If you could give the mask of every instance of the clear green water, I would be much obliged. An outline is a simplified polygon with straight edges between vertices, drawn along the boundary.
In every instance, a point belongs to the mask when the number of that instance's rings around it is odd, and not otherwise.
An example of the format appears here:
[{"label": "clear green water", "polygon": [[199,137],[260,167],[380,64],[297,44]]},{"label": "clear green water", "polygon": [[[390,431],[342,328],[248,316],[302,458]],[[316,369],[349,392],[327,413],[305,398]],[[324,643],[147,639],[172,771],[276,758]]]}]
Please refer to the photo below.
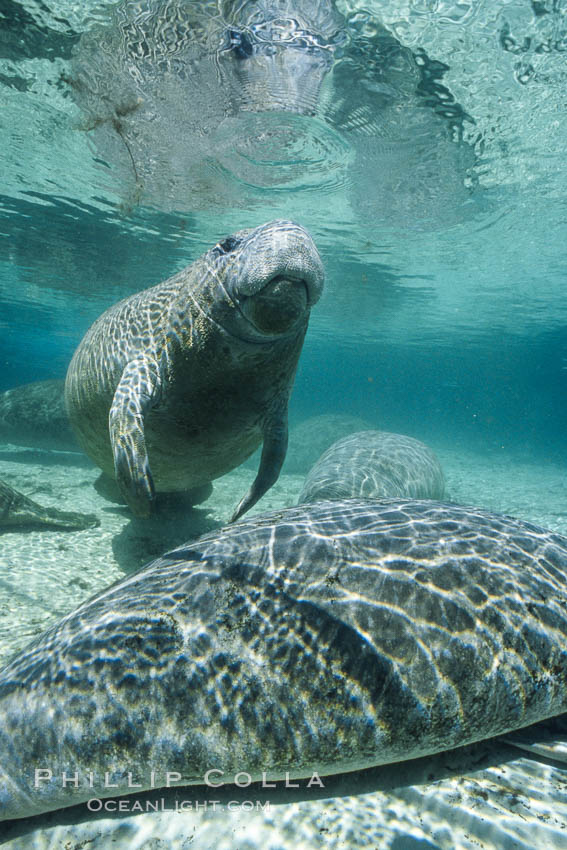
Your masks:
[{"label": "clear green water", "polygon": [[[435,448],[446,465],[450,496],[520,516],[566,533],[565,449],[567,358],[565,279],[567,212],[565,78],[566,6],[562,1],[413,0],[319,3],[315,29],[326,66],[319,86],[262,90],[231,66],[223,31],[238,31],[251,3],[128,3],[8,0],[0,4],[0,392],[30,381],[63,377],[71,355],[88,326],[110,303],[173,274],[229,232],[279,217],[295,219],[310,230],[326,265],[326,289],[311,318],[291,405],[293,423],[324,413],[352,415],[381,428],[416,436]],[[247,833],[245,816],[226,833],[212,816],[191,847],[371,846],[364,836],[371,820],[375,845],[400,850],[434,847],[561,847],[567,821],[556,775],[526,779],[522,762],[508,794],[490,787],[488,798],[459,798],[458,783],[388,798],[352,797],[346,811],[334,804],[302,814],[283,808],[273,822],[254,814]],[[250,467],[219,488],[202,523],[177,529],[180,539],[160,537],[155,528],[136,538],[91,487],[96,473],[88,466],[1,444],[0,476],[43,501],[71,498],[77,509],[100,511],[105,518],[100,536],[3,535],[0,539],[5,655],[93,591],[175,542],[224,521]],[[166,836],[162,821],[105,830],[96,841],[143,847],[184,847],[193,831]],[[286,505],[300,489],[300,477],[289,474],[257,509]],[[510,794],[542,794],[525,827]],[[39,829],[32,845],[57,847],[76,836],[68,826],[54,836]],[[81,588],[78,562],[94,564]],[[63,575],[75,584],[57,596]],[[313,13],[309,3],[294,4],[304,16]],[[282,3],[281,16],[290,18],[293,4]]]}]

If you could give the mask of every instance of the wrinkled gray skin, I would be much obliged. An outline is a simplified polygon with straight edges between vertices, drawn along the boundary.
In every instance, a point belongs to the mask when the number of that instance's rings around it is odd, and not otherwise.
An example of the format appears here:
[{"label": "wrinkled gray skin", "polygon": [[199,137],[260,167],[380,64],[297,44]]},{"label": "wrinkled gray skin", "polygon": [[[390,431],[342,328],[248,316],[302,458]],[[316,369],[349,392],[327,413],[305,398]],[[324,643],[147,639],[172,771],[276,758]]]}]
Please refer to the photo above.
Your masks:
[{"label": "wrinkled gray skin", "polygon": [[468,117],[441,80],[448,67],[402,45],[369,10],[345,9],[342,15],[331,0],[142,0],[114,5],[105,26],[94,26],[81,35],[66,82],[83,115],[82,128],[90,132],[100,157],[113,165],[127,205],[146,203],[169,210],[190,209],[237,208],[267,201],[262,190],[272,187],[314,190],[344,187],[356,216],[363,222],[445,227],[465,213],[475,156],[468,145],[457,144]]},{"label": "wrinkled gray skin", "polygon": [[368,430],[356,432],[338,440],[326,450],[308,473],[298,500],[298,504],[317,501],[323,499],[342,499],[354,497],[373,498],[396,498],[441,499],[444,494],[444,477],[439,461],[433,452],[422,442],[414,438],[389,432]]},{"label": "wrinkled gray skin", "polygon": [[[344,17],[337,11],[333,2],[308,0],[209,0],[133,2],[128,0],[117,4],[112,17],[112,32],[105,28],[84,37],[76,66],[79,71],[85,52],[93,47],[100,53],[100,36],[112,43],[118,66],[125,70],[141,95],[158,75],[200,75],[199,81],[207,88],[210,82],[204,57],[216,56],[217,86],[214,91],[221,99],[225,114],[247,108],[257,111],[276,109],[306,113],[314,112],[322,80],[332,65],[336,48],[345,42]],[[193,76],[191,88],[196,88]]]},{"label": "wrinkled gray skin", "polygon": [[94,515],[63,511],[54,508],[41,506],[0,480],[0,530],[18,530],[52,528],[63,530],[80,530],[101,525],[100,521]]},{"label": "wrinkled gray skin", "polygon": [[313,113],[317,106],[322,81],[332,66],[336,48],[345,42],[344,19],[337,11],[333,3],[310,0],[246,0],[237,4],[232,0],[225,0],[219,4],[226,27],[223,49],[220,55],[222,67],[229,68],[237,83],[235,91],[240,109],[266,110],[281,109],[287,112]]},{"label": "wrinkled gray skin", "polygon": [[[510,517],[432,501],[392,500],[349,500],[322,502],[258,516],[207,535],[168,554],[88,600],[19,654],[0,674],[0,817],[22,818],[99,797],[119,797],[138,783],[143,789],[165,783],[165,770],[180,773],[184,784],[201,784],[207,770],[215,767],[231,777],[243,769],[256,779],[265,771],[268,778],[320,776],[420,757],[506,733],[564,712],[567,708],[567,539]],[[36,768],[52,771],[50,778],[34,787]],[[79,780],[62,787],[62,772]]]},{"label": "wrinkled gray skin", "polygon": [[67,374],[65,394],[68,413],[79,443],[106,474],[115,476],[122,493],[136,516],[148,516],[156,492],[193,491],[199,501],[208,483],[239,465],[263,442],[263,450],[256,479],[236,509],[233,521],[251,507],[276,482],[287,448],[287,407],[311,308],[321,295],[325,273],[310,234],[293,222],[277,220],[251,230],[242,230],[217,244],[193,264],[159,285],[125,299],[108,310],[91,326],[75,353]]}]

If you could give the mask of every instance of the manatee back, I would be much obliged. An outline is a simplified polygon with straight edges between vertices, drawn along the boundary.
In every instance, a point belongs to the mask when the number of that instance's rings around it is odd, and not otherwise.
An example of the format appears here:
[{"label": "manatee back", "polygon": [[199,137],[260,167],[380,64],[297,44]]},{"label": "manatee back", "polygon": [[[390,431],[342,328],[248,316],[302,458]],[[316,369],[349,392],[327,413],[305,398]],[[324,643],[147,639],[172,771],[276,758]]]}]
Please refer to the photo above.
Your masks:
[{"label": "manatee back", "polygon": [[308,473],[298,501],[299,504],[325,499],[364,498],[421,498],[441,499],[444,494],[444,476],[436,455],[422,442],[414,438],[389,432],[368,430],[353,433],[337,441],[325,451]]},{"label": "manatee back", "polygon": [[[518,729],[567,709],[567,590],[567,540],[524,522],[475,510],[428,501],[349,500],[342,502],[322,502],[272,513],[235,524],[171,552],[82,605],[12,661],[0,676],[0,709],[5,720],[0,731],[0,763],[8,776],[0,793],[11,816],[30,814],[29,765],[40,763],[53,769],[53,780],[31,795],[39,811],[98,796],[127,793],[126,770],[148,783],[148,770],[166,765],[189,783],[199,783],[211,765],[232,775],[242,769],[259,778],[263,770],[273,777],[325,774],[418,757]],[[119,789],[61,787],[61,770],[108,774]]]}]

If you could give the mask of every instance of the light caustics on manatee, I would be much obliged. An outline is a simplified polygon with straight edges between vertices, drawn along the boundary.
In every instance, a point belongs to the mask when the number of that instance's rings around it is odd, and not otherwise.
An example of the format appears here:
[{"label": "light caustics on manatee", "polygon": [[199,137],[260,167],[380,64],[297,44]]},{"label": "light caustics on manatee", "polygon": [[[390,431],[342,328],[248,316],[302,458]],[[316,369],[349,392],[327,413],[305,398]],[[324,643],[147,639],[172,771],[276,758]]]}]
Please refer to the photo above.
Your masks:
[{"label": "light caustics on manatee", "polygon": [[369,498],[400,498],[441,499],[444,495],[444,476],[439,462],[433,451],[420,441],[412,437],[383,431],[366,430],[354,432],[336,441],[325,451],[308,472],[298,500],[298,504],[330,499],[342,499],[354,497]]},{"label": "light caustics on manatee", "polygon": [[194,263],[166,281],[122,301],[107,310],[86,333],[69,366],[65,390],[67,411],[80,445],[108,476],[115,477],[124,497],[136,516],[149,516],[156,492],[184,492],[195,504],[210,495],[210,482],[238,466],[262,443],[262,455],[255,481],[234,512],[233,520],[249,510],[277,479],[287,450],[287,415],[288,403],[312,305],[319,301],[325,273],[317,250],[307,230],[291,221],[277,220],[249,230],[242,230],[218,243]]},{"label": "light caustics on manatee", "polygon": [[351,500],[319,502],[246,519],[174,550],[83,603],[12,660],[0,674],[0,818],[23,818],[97,798],[115,797],[165,782],[164,770],[180,775],[183,784],[201,784],[212,767],[231,778],[243,770],[254,779],[311,778],[431,755],[528,726],[567,711],[567,539],[523,521],[430,500]]}]

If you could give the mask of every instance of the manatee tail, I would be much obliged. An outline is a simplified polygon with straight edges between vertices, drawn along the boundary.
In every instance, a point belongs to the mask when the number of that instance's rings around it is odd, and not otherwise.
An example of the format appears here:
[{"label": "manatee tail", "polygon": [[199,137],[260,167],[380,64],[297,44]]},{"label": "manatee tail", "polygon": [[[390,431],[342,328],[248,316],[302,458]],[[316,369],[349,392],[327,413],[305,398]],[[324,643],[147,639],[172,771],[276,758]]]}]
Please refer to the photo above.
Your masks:
[{"label": "manatee tail", "polygon": [[21,528],[55,528],[63,530],[80,530],[100,525],[99,519],[93,515],[61,511],[57,509],[43,507],[9,486],[4,482],[0,481],[0,529]]}]

